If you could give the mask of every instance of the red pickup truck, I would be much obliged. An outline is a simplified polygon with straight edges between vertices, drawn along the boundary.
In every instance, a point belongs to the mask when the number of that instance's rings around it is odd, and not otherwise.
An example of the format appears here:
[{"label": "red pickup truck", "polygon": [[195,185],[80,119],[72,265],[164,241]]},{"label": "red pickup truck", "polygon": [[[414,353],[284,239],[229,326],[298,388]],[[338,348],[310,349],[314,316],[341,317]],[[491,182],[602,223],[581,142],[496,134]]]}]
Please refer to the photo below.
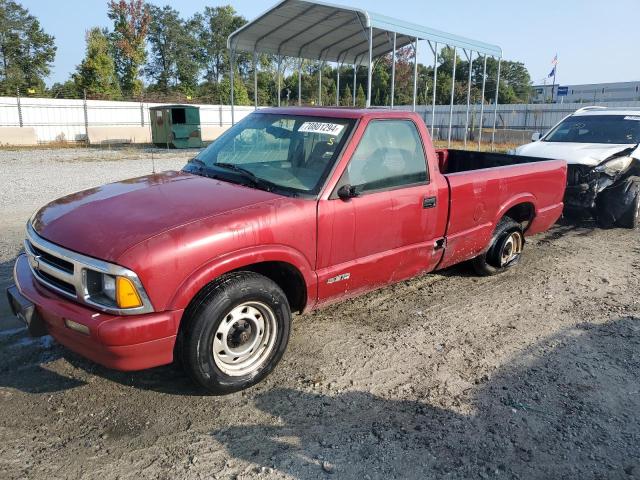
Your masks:
[{"label": "red pickup truck", "polygon": [[69,195],[44,206],[28,221],[25,253],[17,258],[14,271],[15,285],[7,289],[13,312],[26,322],[32,335],[50,334],[62,345],[106,367],[122,370],[146,369],[180,360],[195,381],[215,394],[237,391],[259,382],[277,365],[288,343],[292,312],[303,312],[408,278],[469,260],[480,274],[491,275],[516,265],[524,248],[525,237],[548,229],[562,214],[567,167],[564,161],[489,153],[434,149],[423,121],[414,113],[377,109],[286,108],[259,110],[234,126],[177,172],[171,171],[118,182]]}]

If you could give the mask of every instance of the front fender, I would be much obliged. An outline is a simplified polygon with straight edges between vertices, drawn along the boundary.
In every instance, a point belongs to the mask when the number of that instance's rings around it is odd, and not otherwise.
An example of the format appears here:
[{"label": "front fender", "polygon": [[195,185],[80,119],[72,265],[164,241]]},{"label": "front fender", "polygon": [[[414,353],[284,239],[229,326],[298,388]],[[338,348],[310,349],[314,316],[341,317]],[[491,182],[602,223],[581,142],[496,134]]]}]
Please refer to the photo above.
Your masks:
[{"label": "front fender", "polygon": [[184,309],[199,291],[207,284],[226,273],[259,263],[276,261],[288,263],[297,269],[303,277],[307,291],[307,304],[305,310],[311,308],[317,300],[317,275],[304,255],[293,248],[283,245],[267,245],[269,246],[251,247],[232,252],[212,259],[194,271],[180,284],[168,305],[168,309]]}]

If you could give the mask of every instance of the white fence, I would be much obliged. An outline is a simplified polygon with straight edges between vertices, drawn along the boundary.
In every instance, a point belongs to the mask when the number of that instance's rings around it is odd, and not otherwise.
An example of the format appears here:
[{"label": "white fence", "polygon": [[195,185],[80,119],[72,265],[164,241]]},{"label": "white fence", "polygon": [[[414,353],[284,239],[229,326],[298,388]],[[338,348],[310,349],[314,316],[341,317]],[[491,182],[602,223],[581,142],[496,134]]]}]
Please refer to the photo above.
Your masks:
[{"label": "white fence", "polygon": [[[149,108],[164,104],[152,103],[88,100],[34,98],[0,97],[0,127],[29,127],[34,129],[38,143],[61,141],[75,142],[86,141],[88,127],[150,127],[150,120]],[[200,118],[202,127],[225,127],[231,125],[231,113],[230,106],[216,105],[198,105],[200,109]],[[236,121],[254,110],[254,107],[235,107]]]},{"label": "white fence", "polygon": [[[0,97],[0,143],[11,143],[2,137],[3,127],[15,127],[4,129],[5,133],[16,132],[16,126],[34,130],[37,143],[60,141],[78,142],[85,141],[91,128],[108,127],[138,129],[142,127],[149,129],[149,108],[163,104],[111,101],[34,98]],[[565,116],[586,105],[584,104],[516,104],[512,105],[498,105],[497,129],[522,131],[523,140],[532,131],[546,131]],[[229,105],[203,105],[199,105],[203,133],[209,127],[228,127],[231,123],[231,110]],[[435,111],[434,133],[441,139],[446,139],[449,125],[449,105],[437,105]],[[463,139],[466,118],[466,105],[453,105],[452,139]],[[469,115],[469,127],[472,132],[480,125],[480,105],[472,105]],[[486,129],[492,128],[494,115],[492,105],[485,105],[482,126]],[[423,117],[428,126],[432,126],[432,110],[429,106],[418,106],[417,110]],[[598,105],[640,109],[640,102],[611,102]],[[236,107],[236,121],[253,111],[253,107]]]},{"label": "white fence", "polygon": [[[497,130],[510,130],[523,131],[524,137],[530,137],[530,133],[536,131],[543,132],[549,129],[566,116],[588,105],[577,103],[565,104],[512,104],[498,105],[496,124]],[[436,105],[435,114],[434,130],[440,139],[447,139],[449,123],[449,105]],[[463,139],[466,122],[466,105],[454,105],[452,121],[452,139]],[[482,124],[483,129],[492,129],[494,120],[494,105],[485,105]],[[640,101],[630,101],[628,102],[619,102],[597,103],[597,105],[613,108],[640,109]],[[480,126],[480,105],[472,105],[469,114],[469,129],[474,130]],[[417,110],[431,129],[432,123],[432,106],[419,106]]]}]

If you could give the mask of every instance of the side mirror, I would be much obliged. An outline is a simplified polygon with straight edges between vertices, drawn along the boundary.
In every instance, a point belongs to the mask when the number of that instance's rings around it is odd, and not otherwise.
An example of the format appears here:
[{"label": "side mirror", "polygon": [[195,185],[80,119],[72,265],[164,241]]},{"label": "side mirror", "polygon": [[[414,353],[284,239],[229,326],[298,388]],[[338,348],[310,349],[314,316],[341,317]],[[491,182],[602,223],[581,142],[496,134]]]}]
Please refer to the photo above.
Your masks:
[{"label": "side mirror", "polygon": [[543,135],[539,132],[535,132],[532,134],[531,141],[534,142],[535,142],[539,140],[542,136]]},{"label": "side mirror", "polygon": [[345,184],[338,189],[337,194],[339,198],[346,201],[347,200],[359,196],[360,192],[358,188],[349,184]]}]

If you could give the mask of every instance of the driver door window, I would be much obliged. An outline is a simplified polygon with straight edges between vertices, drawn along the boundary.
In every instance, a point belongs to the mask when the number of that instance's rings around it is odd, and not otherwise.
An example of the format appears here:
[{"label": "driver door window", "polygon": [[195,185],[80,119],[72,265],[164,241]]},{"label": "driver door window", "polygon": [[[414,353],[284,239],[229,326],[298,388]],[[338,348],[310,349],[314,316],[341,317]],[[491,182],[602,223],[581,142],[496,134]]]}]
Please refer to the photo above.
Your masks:
[{"label": "driver door window", "polygon": [[415,125],[411,120],[374,120],[369,123],[344,173],[338,184],[338,188],[348,184],[355,187],[362,194],[375,191],[392,189],[425,183],[427,179],[426,162],[422,143]]}]

